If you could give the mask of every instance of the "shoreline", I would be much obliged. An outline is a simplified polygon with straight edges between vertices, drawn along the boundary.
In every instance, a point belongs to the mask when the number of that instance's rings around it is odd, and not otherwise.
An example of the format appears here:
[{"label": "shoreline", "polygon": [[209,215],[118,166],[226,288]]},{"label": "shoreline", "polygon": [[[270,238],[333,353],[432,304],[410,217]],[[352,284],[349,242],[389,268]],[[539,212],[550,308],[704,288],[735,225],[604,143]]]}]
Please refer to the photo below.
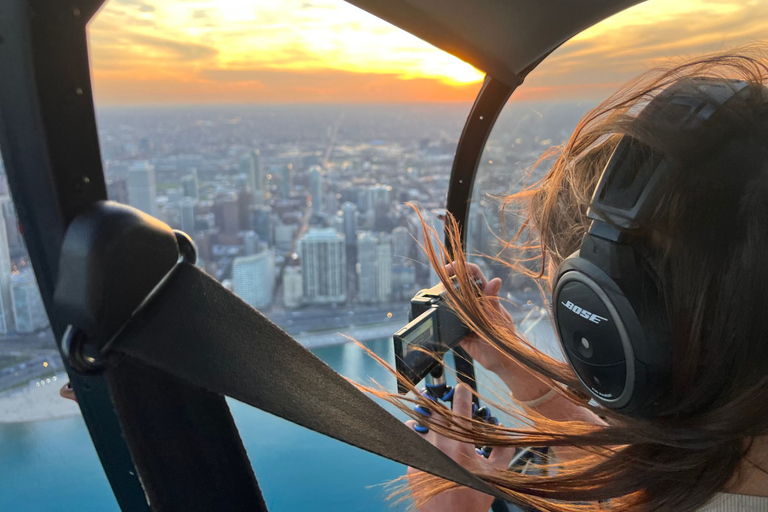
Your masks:
[{"label": "shoreline", "polygon": [[[53,420],[80,416],[81,412],[77,404],[60,396],[58,391],[68,380],[67,373],[59,373],[49,379],[38,379],[28,382],[26,386],[0,391],[0,425]],[[311,349],[341,345],[353,342],[344,335],[363,343],[391,336],[399,324],[394,318],[386,323],[349,327],[342,332],[338,330],[299,334],[293,337],[307,349]],[[47,381],[44,385],[38,385],[43,381]]]},{"label": "shoreline", "polygon": [[300,344],[309,349],[340,345],[352,342],[349,337],[359,342],[363,343],[383,338],[391,338],[394,333],[408,321],[405,318],[402,323],[397,321],[401,319],[394,318],[385,323],[371,324],[356,326],[349,326],[343,330],[335,330],[321,331],[309,333],[303,333],[293,336]]},{"label": "shoreline", "polygon": [[[10,390],[0,391],[0,424],[20,423],[60,419],[82,415],[76,403],[59,396],[59,388],[68,381],[67,373],[59,373],[52,377],[44,379],[34,379],[25,386]],[[309,350],[352,343],[351,339],[364,343],[383,338],[390,338],[408,320],[399,316],[382,323],[353,326],[348,326],[343,330],[332,330],[304,333],[292,336],[302,345]],[[551,340],[536,340],[534,336],[531,340],[539,349],[557,358],[556,347],[551,344]],[[525,315],[517,314],[515,320],[521,323],[525,334],[534,327],[547,315],[541,315],[526,328],[527,318],[521,318]]]},{"label": "shoreline", "polygon": [[[52,420],[73,417],[81,415],[80,409],[73,401],[62,398],[59,394],[60,389],[68,380],[67,373],[60,373],[50,378],[33,380],[23,387],[0,393],[0,424],[22,423]],[[41,381],[46,384],[40,385]]]}]

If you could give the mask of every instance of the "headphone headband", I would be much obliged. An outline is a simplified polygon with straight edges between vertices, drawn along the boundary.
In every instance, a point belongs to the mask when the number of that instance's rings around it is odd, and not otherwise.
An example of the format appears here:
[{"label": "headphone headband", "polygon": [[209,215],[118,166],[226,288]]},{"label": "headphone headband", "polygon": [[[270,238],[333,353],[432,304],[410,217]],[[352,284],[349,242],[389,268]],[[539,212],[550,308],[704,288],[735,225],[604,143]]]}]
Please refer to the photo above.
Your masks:
[{"label": "headphone headband", "polygon": [[[648,146],[628,136],[623,136],[605,167],[593,196],[588,215],[592,220],[603,221],[622,229],[635,229],[644,213],[655,205],[660,192],[663,188],[673,163],[670,158],[655,151]],[[676,82],[650,101],[640,113],[638,119],[651,116],[658,117],[681,130],[696,130],[728,102],[748,88],[748,83],[740,80],[717,80],[705,78],[695,78]]]}]

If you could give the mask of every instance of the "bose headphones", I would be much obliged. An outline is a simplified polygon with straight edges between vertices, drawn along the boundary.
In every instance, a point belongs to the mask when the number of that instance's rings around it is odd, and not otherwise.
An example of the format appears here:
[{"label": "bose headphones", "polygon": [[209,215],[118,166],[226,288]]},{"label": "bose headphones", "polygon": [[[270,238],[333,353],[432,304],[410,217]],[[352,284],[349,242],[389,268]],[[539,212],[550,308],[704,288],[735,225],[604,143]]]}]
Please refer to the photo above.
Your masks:
[{"label": "bose headphones", "polygon": [[[654,150],[626,134],[618,144],[604,170],[594,193],[588,213],[591,223],[578,251],[565,259],[557,271],[553,295],[553,312],[557,333],[565,355],[581,382],[599,404],[632,416],[651,416],[654,411],[654,404],[669,385],[673,346],[668,319],[659,294],[654,266],[627,234],[639,226],[639,222],[657,203],[675,166],[673,159]],[[668,87],[646,105],[638,116],[661,116],[682,130],[696,129],[709,120],[717,110],[749,87],[744,81],[695,78],[682,80]]]}]

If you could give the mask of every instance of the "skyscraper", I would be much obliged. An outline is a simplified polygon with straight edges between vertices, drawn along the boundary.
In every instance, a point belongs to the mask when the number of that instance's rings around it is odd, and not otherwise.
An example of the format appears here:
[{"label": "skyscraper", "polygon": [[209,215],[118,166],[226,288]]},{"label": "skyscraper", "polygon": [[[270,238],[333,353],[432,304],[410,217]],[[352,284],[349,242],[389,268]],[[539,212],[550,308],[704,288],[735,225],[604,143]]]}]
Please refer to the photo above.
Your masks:
[{"label": "skyscraper", "polygon": [[392,243],[390,235],[382,234],[377,241],[376,252],[376,290],[378,302],[389,302],[392,298]]},{"label": "skyscraper", "polygon": [[252,193],[264,190],[264,182],[261,159],[259,150],[254,150],[249,152],[246,156],[241,159],[240,164],[240,172],[246,175],[248,185]]},{"label": "skyscraper", "polygon": [[390,301],[392,294],[392,247],[390,235],[382,235],[377,238],[373,233],[365,231],[358,235],[358,253],[359,269],[358,278],[359,288],[357,297],[360,303],[374,303]]},{"label": "skyscraper", "polygon": [[21,272],[11,276],[11,292],[14,318],[16,326],[16,332],[21,333],[31,333],[47,326],[48,320],[34,275],[31,269],[26,269]]},{"label": "skyscraper", "polygon": [[130,205],[152,216],[157,216],[156,193],[155,170],[154,166],[145,161],[136,163],[128,170],[128,197]]},{"label": "skyscraper", "polygon": [[272,214],[272,210],[270,206],[264,205],[257,205],[249,207],[249,229],[254,231],[258,235],[260,240],[270,246],[274,245]]},{"label": "skyscraper", "polygon": [[0,333],[6,334],[15,330],[12,302],[11,285],[11,261],[8,240],[6,233],[6,223],[4,217],[0,223],[0,315],[3,319],[0,323]]},{"label": "skyscraper", "polygon": [[199,185],[197,171],[195,168],[192,168],[189,174],[181,178],[182,187],[184,196],[196,199],[199,199]]},{"label": "skyscraper", "polygon": [[344,232],[347,245],[355,245],[358,236],[356,236],[358,227],[357,220],[357,208],[355,204],[350,202],[345,202],[342,206],[344,221]]},{"label": "skyscraper", "polygon": [[410,259],[410,252],[413,241],[411,235],[406,228],[402,226],[397,226],[392,232],[393,260],[396,264],[401,264]]},{"label": "skyscraper", "polygon": [[237,295],[254,308],[264,308],[271,305],[274,288],[275,275],[274,252],[270,250],[265,250],[259,253],[249,256],[235,258],[233,262],[233,283],[234,291]]},{"label": "skyscraper", "polygon": [[263,170],[260,152],[258,149],[251,152],[251,163],[252,161],[250,179],[253,191],[264,191],[265,187]]},{"label": "skyscraper", "polygon": [[2,197],[2,212],[6,229],[7,243],[12,255],[13,254],[24,249],[23,241],[19,226],[16,210],[12,200],[9,196]]},{"label": "skyscraper", "polygon": [[283,300],[285,308],[296,308],[301,306],[303,297],[303,283],[301,266],[286,266],[283,275]]},{"label": "skyscraper", "polygon": [[[261,243],[257,234],[253,231],[247,231],[243,236],[243,241],[245,249],[245,255],[248,256],[254,255],[260,252],[261,246],[260,248]],[[262,246],[266,248],[266,243]]]},{"label": "skyscraper", "polygon": [[282,198],[286,199],[291,197],[291,193],[293,184],[293,164],[287,164],[283,166],[280,172],[280,176],[281,180],[280,185],[280,191]]},{"label": "skyscraper", "polygon": [[191,197],[185,197],[180,201],[181,217],[181,230],[192,236],[195,231],[195,224],[196,220],[195,213],[195,209],[197,201]]},{"label": "skyscraper", "polygon": [[313,213],[319,213],[323,212],[324,200],[324,192],[323,175],[320,166],[312,166],[309,170],[310,190],[312,205],[312,209]]},{"label": "skyscraper", "polygon": [[408,300],[415,294],[416,290],[415,286],[416,278],[414,265],[410,260],[402,263],[395,263],[392,267],[392,299]]},{"label": "skyscraper", "polygon": [[345,268],[346,264],[344,236],[329,228],[321,229],[314,228],[307,231],[299,241],[299,252],[302,266],[304,301],[309,304],[319,304],[342,303],[346,301],[346,291]]},{"label": "skyscraper", "polygon": [[224,234],[231,235],[237,234],[240,229],[240,220],[238,198],[236,194],[232,193],[219,196],[214,199],[214,212],[216,219],[216,225]]},{"label": "skyscraper", "polygon": [[377,250],[376,252],[377,241],[374,235],[368,231],[363,231],[357,235],[357,253],[359,262],[358,269],[358,301],[361,303],[373,303],[377,302]]}]

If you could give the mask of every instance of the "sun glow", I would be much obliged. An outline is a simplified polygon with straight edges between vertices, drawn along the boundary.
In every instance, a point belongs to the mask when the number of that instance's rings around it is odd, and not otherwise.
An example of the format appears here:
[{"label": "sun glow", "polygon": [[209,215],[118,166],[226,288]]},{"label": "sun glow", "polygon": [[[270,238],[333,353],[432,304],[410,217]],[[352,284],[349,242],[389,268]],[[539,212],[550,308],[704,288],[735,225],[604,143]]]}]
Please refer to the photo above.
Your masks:
[{"label": "sun glow", "polygon": [[[204,102],[403,101],[470,101],[479,89],[484,73],[464,62],[342,0],[109,0],[88,29],[96,98],[107,103]],[[603,94],[660,59],[675,55],[701,53],[764,37],[768,24],[768,3],[757,0],[732,1],[728,0],[648,0],[575,36],[573,45],[565,44],[544,61],[516,96],[529,92],[540,98],[556,96],[566,89],[576,96]]]}]

